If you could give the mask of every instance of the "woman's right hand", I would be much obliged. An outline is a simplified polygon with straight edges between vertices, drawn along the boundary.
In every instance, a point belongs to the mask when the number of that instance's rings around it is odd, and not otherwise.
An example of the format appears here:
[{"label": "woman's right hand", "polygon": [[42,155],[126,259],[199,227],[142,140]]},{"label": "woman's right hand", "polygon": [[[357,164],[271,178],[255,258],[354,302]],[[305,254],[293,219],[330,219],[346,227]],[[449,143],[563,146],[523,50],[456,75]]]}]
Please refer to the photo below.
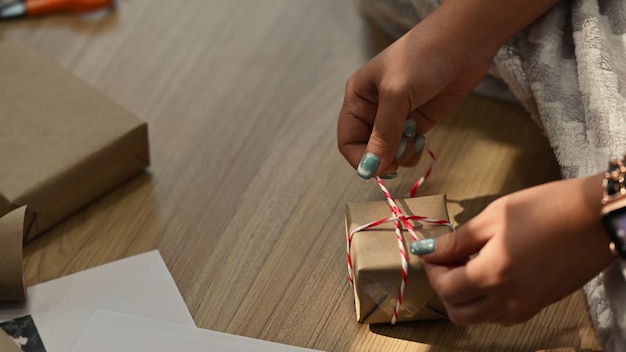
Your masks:
[{"label": "woman's right hand", "polygon": [[[526,321],[546,306],[559,300],[578,289],[617,258],[609,251],[609,239],[601,223],[602,173],[593,176],[552,182],[522,190],[502,197],[493,202],[478,215],[452,232],[433,240],[417,241],[411,248],[412,253],[421,255],[426,264],[426,271],[432,286],[441,298],[452,322],[462,325],[485,323],[495,323],[510,325]],[[449,265],[453,263],[465,263],[460,265]],[[472,260],[466,260],[476,253]]]}]

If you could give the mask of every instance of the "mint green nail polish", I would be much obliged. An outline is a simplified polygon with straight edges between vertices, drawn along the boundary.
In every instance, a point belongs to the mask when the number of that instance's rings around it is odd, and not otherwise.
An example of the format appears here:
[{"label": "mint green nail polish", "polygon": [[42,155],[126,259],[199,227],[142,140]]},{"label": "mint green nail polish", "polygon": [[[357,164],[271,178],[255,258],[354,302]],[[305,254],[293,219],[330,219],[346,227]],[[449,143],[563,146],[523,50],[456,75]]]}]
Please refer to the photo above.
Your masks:
[{"label": "mint green nail polish", "polygon": [[395,159],[399,159],[403,154],[406,148],[407,142],[407,138],[402,138],[399,146],[397,150],[395,155]]},{"label": "mint green nail polish", "polygon": [[425,137],[422,135],[417,135],[415,138],[415,142],[414,149],[415,153],[420,153],[422,150],[425,144]]},{"label": "mint green nail polish", "polygon": [[430,239],[424,239],[412,242],[410,245],[410,251],[412,254],[421,255],[430,253],[434,251],[435,247],[435,241],[436,240],[428,238]]},{"label": "mint green nail polish", "polygon": [[393,179],[397,177],[399,173],[395,172],[394,173],[386,175],[380,176],[382,179]]},{"label": "mint green nail polish", "polygon": [[403,131],[403,135],[409,138],[415,136],[416,130],[416,121],[413,119],[407,119],[404,124]]},{"label": "mint green nail polish", "polygon": [[365,179],[369,179],[373,176],[377,169],[380,161],[378,157],[368,151],[362,158],[358,166],[357,170],[357,174],[361,177]]}]

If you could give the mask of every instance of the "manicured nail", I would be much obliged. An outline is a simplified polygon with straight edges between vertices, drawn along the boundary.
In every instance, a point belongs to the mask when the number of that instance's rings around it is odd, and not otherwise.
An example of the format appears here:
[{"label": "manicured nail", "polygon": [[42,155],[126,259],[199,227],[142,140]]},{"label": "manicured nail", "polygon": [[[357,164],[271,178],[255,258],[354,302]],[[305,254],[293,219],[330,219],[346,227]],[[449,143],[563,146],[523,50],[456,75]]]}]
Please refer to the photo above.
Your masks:
[{"label": "manicured nail", "polygon": [[380,161],[378,157],[368,151],[362,158],[358,166],[357,170],[357,174],[361,177],[365,179],[369,179],[373,176],[377,169]]},{"label": "manicured nail", "polygon": [[430,238],[428,239],[424,239],[412,242],[410,245],[410,251],[412,254],[421,255],[430,253],[434,251],[435,247],[435,240]]},{"label": "manicured nail", "polygon": [[386,175],[380,176],[382,179],[393,179],[397,177],[399,173],[395,172],[394,173]]},{"label": "manicured nail", "polygon": [[414,149],[415,153],[420,153],[422,150],[425,144],[425,137],[422,135],[417,135],[415,138],[415,142]]},{"label": "manicured nail", "polygon": [[403,133],[404,136],[408,138],[415,136],[416,130],[416,121],[413,119],[407,119],[404,124]]},{"label": "manicured nail", "polygon": [[406,148],[407,142],[407,138],[402,138],[399,146],[397,150],[395,155],[395,159],[397,159],[401,158]]}]

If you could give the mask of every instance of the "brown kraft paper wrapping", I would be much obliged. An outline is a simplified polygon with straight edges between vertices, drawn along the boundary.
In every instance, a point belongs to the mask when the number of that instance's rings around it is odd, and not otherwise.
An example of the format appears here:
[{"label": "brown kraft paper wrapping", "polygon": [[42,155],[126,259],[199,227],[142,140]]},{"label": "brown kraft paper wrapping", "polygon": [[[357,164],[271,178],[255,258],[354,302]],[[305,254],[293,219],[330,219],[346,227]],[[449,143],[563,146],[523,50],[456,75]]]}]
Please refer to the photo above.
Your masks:
[{"label": "brown kraft paper wrapping", "polygon": [[22,352],[22,349],[14,342],[12,338],[5,333],[1,328],[0,331],[0,351],[5,352]]},{"label": "brown kraft paper wrapping", "polygon": [[26,296],[26,291],[23,279],[22,254],[22,242],[24,227],[24,219],[26,208],[25,206],[12,211],[0,218],[0,301],[18,301],[25,300]]},{"label": "brown kraft paper wrapping", "polygon": [[23,205],[27,205],[24,241],[28,241],[67,217],[79,209],[142,170],[149,165],[147,125],[107,97],[19,42],[0,38],[0,137],[0,216]]},{"label": "brown kraft paper wrapping", "polygon": [[[354,292],[357,320],[362,323],[390,323],[392,318],[401,282],[401,259],[393,223],[389,222],[354,234],[351,244],[350,251],[353,266]],[[413,240],[407,230],[403,229],[405,249],[409,256],[409,264],[408,277],[397,321],[406,321],[446,319],[445,308],[429,283],[424,270],[422,261],[418,256],[411,254],[408,247]],[[386,200],[362,203],[347,203],[346,208],[346,233],[359,226],[373,221],[391,216],[390,206]],[[435,219],[448,220],[445,195],[437,195],[415,198],[399,199],[395,200],[405,215],[418,215]],[[416,232],[420,238],[434,238],[452,231],[446,226],[414,222]]]}]

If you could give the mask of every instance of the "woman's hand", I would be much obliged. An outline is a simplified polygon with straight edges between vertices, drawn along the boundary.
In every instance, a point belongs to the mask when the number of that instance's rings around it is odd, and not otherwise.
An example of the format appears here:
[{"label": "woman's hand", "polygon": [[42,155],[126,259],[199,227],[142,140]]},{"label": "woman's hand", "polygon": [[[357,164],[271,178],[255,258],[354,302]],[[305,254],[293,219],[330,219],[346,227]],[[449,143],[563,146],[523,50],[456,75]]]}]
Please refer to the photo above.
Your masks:
[{"label": "woman's hand", "polygon": [[[610,263],[615,258],[608,248],[609,241],[600,220],[601,174],[592,177],[553,182],[514,193],[496,200],[477,216],[460,227],[457,231],[438,238],[434,243],[434,252],[422,255],[431,284],[440,296],[446,307],[451,320],[460,325],[488,322],[509,325],[526,321],[546,306],[563,298],[581,287]],[[412,248],[413,253],[428,252],[433,244],[426,242]],[[459,267],[448,264],[462,262],[475,253],[479,254]]]},{"label": "woman's hand", "polygon": [[[472,51],[463,51],[446,39],[446,30],[443,23],[436,22],[438,17],[431,15],[353,74],[347,82],[344,100],[338,122],[338,148],[351,165],[357,169],[359,175],[364,178],[375,176],[393,174],[399,166],[412,166],[418,162],[421,148],[416,142],[423,146],[423,134],[429,130],[478,84],[485,74],[493,57],[490,53],[483,57]],[[406,119],[413,119],[417,139],[409,137],[403,143],[404,153],[396,154],[401,143],[404,125]]]},{"label": "woman's hand", "polygon": [[[411,166],[417,163],[423,143],[423,135],[477,85],[485,75],[498,49],[504,42],[554,5],[558,0],[447,0],[406,34],[354,73],[347,82],[344,100],[339,116],[337,130],[339,150],[362,178],[394,174],[399,166]],[[408,130],[403,133],[407,119],[416,121],[407,123]]]}]

